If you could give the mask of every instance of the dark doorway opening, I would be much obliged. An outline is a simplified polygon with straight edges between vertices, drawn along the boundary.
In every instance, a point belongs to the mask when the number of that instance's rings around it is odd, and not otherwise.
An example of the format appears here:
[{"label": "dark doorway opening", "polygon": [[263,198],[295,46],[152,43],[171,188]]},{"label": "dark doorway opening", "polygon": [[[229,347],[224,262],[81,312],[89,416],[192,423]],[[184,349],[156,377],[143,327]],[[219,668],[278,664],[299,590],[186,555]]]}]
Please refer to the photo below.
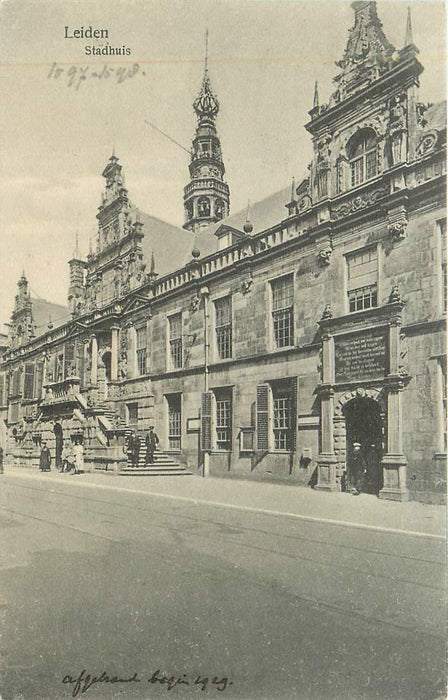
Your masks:
[{"label": "dark doorway opening", "polygon": [[383,485],[383,478],[381,461],[383,453],[383,429],[380,405],[375,401],[366,397],[354,399],[345,405],[344,412],[346,423],[346,463],[347,467],[346,482],[346,491],[355,488],[365,493],[378,494]]},{"label": "dark doorway opening", "polygon": [[55,436],[55,467],[59,469],[62,465],[62,460],[63,438],[63,431],[61,426],[59,423],[55,423],[53,431]]},{"label": "dark doorway opening", "polygon": [[111,352],[107,351],[102,356],[102,360],[105,368],[105,372],[106,380],[109,381],[111,380]]}]

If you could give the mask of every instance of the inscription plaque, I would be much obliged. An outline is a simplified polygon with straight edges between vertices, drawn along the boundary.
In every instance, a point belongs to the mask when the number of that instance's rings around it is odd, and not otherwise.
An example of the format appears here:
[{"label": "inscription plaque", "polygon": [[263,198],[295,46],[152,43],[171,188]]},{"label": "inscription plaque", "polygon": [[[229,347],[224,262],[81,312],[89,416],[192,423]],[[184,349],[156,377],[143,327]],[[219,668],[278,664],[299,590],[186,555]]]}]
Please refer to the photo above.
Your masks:
[{"label": "inscription plaque", "polygon": [[365,332],[354,335],[335,338],[335,382],[341,382],[374,379],[384,377],[388,372],[388,353],[387,330],[372,332]]}]

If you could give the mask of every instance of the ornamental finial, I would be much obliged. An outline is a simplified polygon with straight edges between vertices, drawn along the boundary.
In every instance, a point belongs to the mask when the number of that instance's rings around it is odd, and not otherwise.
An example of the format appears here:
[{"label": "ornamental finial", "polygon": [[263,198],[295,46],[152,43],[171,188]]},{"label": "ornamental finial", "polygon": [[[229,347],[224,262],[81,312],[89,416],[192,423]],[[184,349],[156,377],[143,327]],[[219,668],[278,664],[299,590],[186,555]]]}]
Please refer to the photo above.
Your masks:
[{"label": "ornamental finial", "polygon": [[319,82],[315,81],[314,91],[313,108],[319,108],[319,100],[318,83]]},{"label": "ornamental finial", "polygon": [[407,9],[407,20],[406,25],[405,40],[404,45],[405,47],[413,45],[413,36],[412,27],[411,10],[409,6]]},{"label": "ornamental finial", "polygon": [[251,221],[250,220],[250,200],[248,200],[246,214],[246,219],[244,224],[243,227],[244,232],[248,235],[252,233],[253,229],[253,225]]},{"label": "ornamental finial", "polygon": [[214,120],[219,111],[219,103],[217,98],[212,91],[208,71],[208,27],[206,30],[205,52],[204,65],[204,74],[201,89],[198,96],[194,102],[193,106],[199,120],[207,117]]}]

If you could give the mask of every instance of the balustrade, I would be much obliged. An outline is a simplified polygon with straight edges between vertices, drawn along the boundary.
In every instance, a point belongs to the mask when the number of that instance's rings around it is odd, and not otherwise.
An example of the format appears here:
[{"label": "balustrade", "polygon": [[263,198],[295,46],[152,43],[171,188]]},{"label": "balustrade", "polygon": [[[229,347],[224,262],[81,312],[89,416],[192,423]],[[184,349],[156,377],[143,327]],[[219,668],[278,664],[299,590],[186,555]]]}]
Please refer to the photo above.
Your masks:
[{"label": "balustrade", "polygon": [[80,379],[77,377],[71,377],[61,381],[49,383],[45,385],[45,395],[41,405],[47,405],[59,403],[77,403],[76,395],[80,394]]}]

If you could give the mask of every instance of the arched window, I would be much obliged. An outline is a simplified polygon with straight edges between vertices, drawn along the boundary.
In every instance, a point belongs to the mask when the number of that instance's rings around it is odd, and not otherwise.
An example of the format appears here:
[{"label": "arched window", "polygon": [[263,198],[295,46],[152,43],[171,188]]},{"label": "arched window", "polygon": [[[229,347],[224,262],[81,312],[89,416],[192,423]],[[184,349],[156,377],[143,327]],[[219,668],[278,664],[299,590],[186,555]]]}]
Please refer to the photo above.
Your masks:
[{"label": "arched window", "polygon": [[215,215],[216,219],[221,220],[224,216],[224,203],[222,199],[218,198],[215,202]]},{"label": "arched window", "polygon": [[200,197],[198,200],[198,216],[201,217],[209,217],[210,215],[210,202],[208,198],[206,197]]},{"label": "arched window", "polygon": [[373,178],[378,174],[378,164],[377,141],[375,132],[371,129],[367,128],[360,131],[349,140],[347,147],[347,153],[350,165],[350,178],[351,186],[353,187]]}]

